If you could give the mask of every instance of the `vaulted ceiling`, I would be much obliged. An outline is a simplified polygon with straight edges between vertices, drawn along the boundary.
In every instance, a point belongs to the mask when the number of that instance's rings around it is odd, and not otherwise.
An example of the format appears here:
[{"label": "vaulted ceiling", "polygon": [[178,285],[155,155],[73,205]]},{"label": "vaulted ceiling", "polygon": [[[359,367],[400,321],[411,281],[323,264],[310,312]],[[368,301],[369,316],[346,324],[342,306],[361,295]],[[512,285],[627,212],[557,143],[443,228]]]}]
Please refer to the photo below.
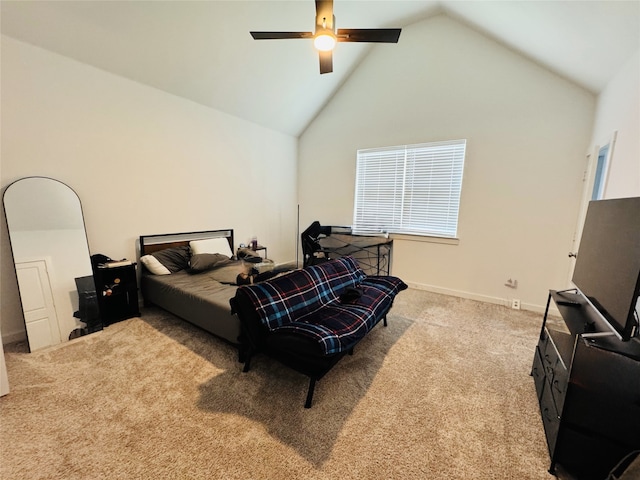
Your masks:
[{"label": "vaulted ceiling", "polygon": [[[397,45],[339,43],[334,53],[334,73],[320,75],[317,56],[310,40],[275,40],[255,42],[249,34],[250,30],[281,31],[314,31],[315,4],[313,0],[279,1],[266,0],[248,1],[12,1],[4,0],[0,3],[1,29],[3,34],[127,78],[291,135],[299,135],[372,48],[402,48],[402,35]],[[337,28],[368,28],[403,27],[439,14],[449,15],[499,41],[558,74],[597,94],[640,47],[640,1],[526,1],[334,0],[334,11]]]}]

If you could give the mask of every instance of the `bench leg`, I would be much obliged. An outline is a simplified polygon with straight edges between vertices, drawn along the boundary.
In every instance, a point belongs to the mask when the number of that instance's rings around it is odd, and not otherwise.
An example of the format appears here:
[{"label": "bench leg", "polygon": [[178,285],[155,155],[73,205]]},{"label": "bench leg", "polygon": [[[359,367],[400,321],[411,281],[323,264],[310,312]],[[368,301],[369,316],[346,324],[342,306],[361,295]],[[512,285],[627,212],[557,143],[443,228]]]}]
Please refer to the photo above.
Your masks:
[{"label": "bench leg", "polygon": [[244,352],[243,356],[244,358],[244,364],[243,373],[245,373],[249,371],[250,367],[250,363],[252,355],[252,353],[251,349],[248,349],[248,351]]},{"label": "bench leg", "polygon": [[387,327],[388,325],[387,320],[387,316],[385,315],[383,319],[383,323],[384,327]]},{"label": "bench leg", "polygon": [[310,408],[312,404],[312,400],[314,392],[316,380],[315,378],[311,378],[310,380],[309,387],[306,400],[304,407],[305,408]]},{"label": "bench leg", "polygon": [[244,374],[250,370],[250,360],[251,359],[247,358],[244,364],[243,371]]}]

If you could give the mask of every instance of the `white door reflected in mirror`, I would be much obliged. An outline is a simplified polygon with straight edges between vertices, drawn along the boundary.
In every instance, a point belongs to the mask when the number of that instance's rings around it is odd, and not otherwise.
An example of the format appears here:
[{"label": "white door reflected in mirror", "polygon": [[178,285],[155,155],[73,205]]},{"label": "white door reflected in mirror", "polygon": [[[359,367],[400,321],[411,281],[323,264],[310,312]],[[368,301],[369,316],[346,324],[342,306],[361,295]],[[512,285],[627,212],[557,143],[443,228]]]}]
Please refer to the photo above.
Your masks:
[{"label": "white door reflected in mirror", "polygon": [[38,261],[16,263],[16,272],[21,298],[26,328],[31,350],[36,350],[61,343],[60,331],[53,299],[53,295],[49,279],[45,260],[36,260]]}]

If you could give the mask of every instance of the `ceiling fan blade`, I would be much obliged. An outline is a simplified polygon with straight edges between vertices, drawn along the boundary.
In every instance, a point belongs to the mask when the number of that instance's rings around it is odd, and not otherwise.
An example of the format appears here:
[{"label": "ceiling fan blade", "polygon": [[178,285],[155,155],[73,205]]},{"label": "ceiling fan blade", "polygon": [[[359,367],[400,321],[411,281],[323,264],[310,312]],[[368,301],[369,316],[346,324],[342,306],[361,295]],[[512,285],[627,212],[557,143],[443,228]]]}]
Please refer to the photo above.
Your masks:
[{"label": "ceiling fan blade", "polygon": [[255,40],[276,39],[287,39],[310,38],[314,37],[312,32],[253,32],[249,32]]},{"label": "ceiling fan blade", "polygon": [[390,28],[388,29],[338,29],[337,34],[337,41],[342,42],[360,42],[383,43],[397,43],[402,29],[396,28]]},{"label": "ceiling fan blade", "polygon": [[[325,28],[333,31],[334,26],[333,5],[333,0],[315,0],[316,8],[316,27]],[[325,23],[323,26],[323,22]]]},{"label": "ceiling fan blade", "polygon": [[321,74],[327,73],[331,73],[333,71],[332,60],[332,51],[319,51],[320,69]]}]

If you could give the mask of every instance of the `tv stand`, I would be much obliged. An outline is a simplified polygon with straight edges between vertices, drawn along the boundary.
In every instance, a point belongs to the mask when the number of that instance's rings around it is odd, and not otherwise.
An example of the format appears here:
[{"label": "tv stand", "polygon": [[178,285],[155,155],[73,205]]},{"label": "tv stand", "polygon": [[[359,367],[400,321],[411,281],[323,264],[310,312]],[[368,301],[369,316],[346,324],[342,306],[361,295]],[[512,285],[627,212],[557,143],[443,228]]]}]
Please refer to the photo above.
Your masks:
[{"label": "tv stand", "polygon": [[[549,472],[555,475],[557,467],[581,480],[604,479],[620,460],[633,451],[640,449],[640,343],[636,341],[622,342],[611,332],[602,327],[593,308],[580,293],[559,292],[551,290],[549,295],[531,374],[534,379],[543,424],[551,461]],[[566,329],[553,327],[547,322],[551,300],[557,305]],[[585,331],[589,325],[593,331]],[[570,305],[562,304],[571,301]]]}]

